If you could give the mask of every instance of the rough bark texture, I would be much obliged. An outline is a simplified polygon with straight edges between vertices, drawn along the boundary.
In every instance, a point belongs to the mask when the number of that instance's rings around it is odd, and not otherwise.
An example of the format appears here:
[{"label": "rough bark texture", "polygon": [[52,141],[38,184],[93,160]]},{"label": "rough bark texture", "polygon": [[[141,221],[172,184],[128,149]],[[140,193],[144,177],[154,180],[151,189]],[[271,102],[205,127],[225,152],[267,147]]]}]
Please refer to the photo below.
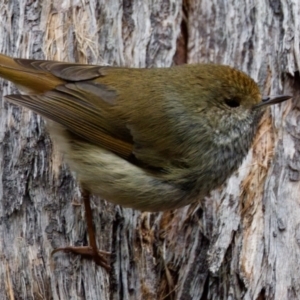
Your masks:
[{"label": "rough bark texture", "polygon": [[[300,49],[299,45],[300,27],[300,5],[298,0],[275,1],[259,0],[192,0],[188,1],[166,0],[141,1],[137,0],[41,1],[1,0],[0,5],[0,52],[24,58],[41,58],[102,64],[142,67],[169,66],[173,63],[213,62],[232,65],[246,72],[256,80],[266,94],[293,93],[294,100],[272,108],[264,117],[252,149],[239,170],[227,183],[201,202],[175,211],[155,214],[143,213],[115,206],[93,197],[94,218],[98,242],[102,249],[112,252],[111,261],[112,270],[110,274],[92,262],[62,253],[50,256],[51,251],[57,246],[86,244],[86,229],[78,185],[48,136],[42,118],[29,111],[12,105],[2,100],[0,115],[0,237],[0,299],[300,299],[300,274],[298,267],[300,256],[300,208],[299,204],[300,176],[299,84]],[[15,88],[1,80],[3,94],[16,92]]]}]

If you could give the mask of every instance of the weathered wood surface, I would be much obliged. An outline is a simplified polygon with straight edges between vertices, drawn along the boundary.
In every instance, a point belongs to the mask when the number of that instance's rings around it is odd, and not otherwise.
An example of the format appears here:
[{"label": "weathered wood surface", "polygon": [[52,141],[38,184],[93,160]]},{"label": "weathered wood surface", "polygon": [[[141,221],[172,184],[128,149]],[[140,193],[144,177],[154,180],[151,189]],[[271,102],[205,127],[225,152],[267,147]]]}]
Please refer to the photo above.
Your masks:
[{"label": "weathered wood surface", "polygon": [[[215,0],[185,1],[169,0],[141,1],[137,0],[41,1],[1,0],[0,5],[0,52],[20,57],[42,58],[103,64],[142,67],[169,66],[173,63],[209,62],[230,64],[246,72],[256,80],[266,94],[289,93],[294,95],[294,100],[272,108],[264,118],[252,149],[237,173],[229,179],[228,184],[215,191],[200,204],[161,214],[142,213],[114,206],[98,198],[93,198],[94,216],[98,242],[103,250],[111,251],[112,270],[110,274],[92,263],[60,252],[51,259],[50,254],[55,247],[73,244],[80,245],[86,242],[84,215],[77,183],[49,138],[42,119],[31,112],[1,101],[0,122],[0,235],[0,299],[168,299],[276,299],[300,299],[300,274],[298,265],[300,256],[300,210],[299,201],[300,183],[299,102],[300,26],[300,5],[297,0],[278,1],[256,0]],[[17,90],[1,80],[1,93],[5,95]]]}]

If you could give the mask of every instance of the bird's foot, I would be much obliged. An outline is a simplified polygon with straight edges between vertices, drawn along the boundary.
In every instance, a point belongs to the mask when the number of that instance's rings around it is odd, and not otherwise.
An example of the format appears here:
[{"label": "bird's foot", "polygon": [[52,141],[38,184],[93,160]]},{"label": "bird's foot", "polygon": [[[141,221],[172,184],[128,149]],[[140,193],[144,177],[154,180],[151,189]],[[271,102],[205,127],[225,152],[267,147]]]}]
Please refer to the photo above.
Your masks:
[{"label": "bird's foot", "polygon": [[66,247],[58,248],[52,251],[51,255],[52,255],[58,252],[62,251],[66,253],[72,253],[77,255],[81,255],[82,257],[94,260],[95,263],[100,266],[104,268],[109,272],[111,268],[105,256],[109,256],[111,252],[102,251],[94,248],[90,246],[82,246],[78,247],[74,246],[70,246]]}]

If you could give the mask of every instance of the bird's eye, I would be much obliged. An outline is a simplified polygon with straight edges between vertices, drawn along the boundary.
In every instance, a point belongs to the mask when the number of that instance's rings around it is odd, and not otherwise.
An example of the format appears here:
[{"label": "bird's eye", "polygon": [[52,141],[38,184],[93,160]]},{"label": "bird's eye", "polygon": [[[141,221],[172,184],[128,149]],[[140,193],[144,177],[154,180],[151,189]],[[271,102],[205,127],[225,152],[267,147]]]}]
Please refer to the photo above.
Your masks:
[{"label": "bird's eye", "polygon": [[233,108],[240,106],[240,99],[235,97],[233,98],[229,98],[225,99],[225,104],[230,107]]}]

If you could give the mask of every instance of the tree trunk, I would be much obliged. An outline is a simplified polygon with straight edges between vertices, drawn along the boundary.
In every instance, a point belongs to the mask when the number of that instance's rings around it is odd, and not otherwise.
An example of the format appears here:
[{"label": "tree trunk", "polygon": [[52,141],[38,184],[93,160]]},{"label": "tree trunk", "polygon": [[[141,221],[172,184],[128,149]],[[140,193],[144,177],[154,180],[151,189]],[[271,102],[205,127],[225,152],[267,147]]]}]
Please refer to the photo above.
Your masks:
[{"label": "tree trunk", "polygon": [[[221,187],[201,202],[178,210],[155,214],[125,209],[94,197],[92,202],[98,244],[102,250],[110,251],[111,272],[71,254],[58,253],[51,257],[51,251],[56,247],[87,244],[86,228],[80,190],[76,181],[46,132],[43,119],[29,111],[2,101],[0,129],[0,159],[1,165],[0,198],[0,299],[279,299],[300,299],[300,273],[298,267],[300,252],[300,209],[299,202],[300,182],[300,153],[299,106],[300,24],[300,5],[297,0],[276,1],[258,0],[207,0],[191,1],[163,0],[141,1],[137,0],[41,1],[1,0],[0,5],[0,52],[16,57],[57,60],[136,67],[160,67],[174,64],[203,62],[228,64],[244,71],[256,80],[265,94],[294,94],[294,99],[271,108],[264,116],[251,151],[237,172]],[[3,95],[16,92],[15,87],[1,80]]]}]

